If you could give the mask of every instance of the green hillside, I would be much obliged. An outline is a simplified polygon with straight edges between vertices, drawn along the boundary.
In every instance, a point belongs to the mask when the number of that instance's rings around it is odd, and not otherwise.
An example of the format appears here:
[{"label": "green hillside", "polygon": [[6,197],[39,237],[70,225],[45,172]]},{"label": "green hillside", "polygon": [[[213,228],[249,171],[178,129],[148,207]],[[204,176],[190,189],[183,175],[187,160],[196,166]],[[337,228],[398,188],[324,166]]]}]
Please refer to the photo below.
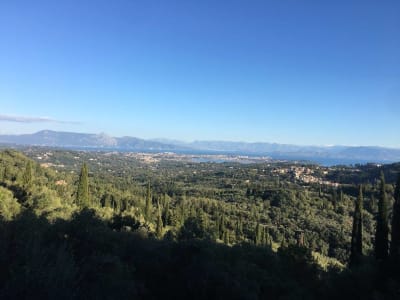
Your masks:
[{"label": "green hillside", "polygon": [[[49,299],[114,299],[122,297],[145,299],[165,298],[226,299],[306,299],[350,297],[373,299],[388,299],[399,294],[399,274],[394,257],[379,262],[374,259],[376,220],[381,192],[379,178],[371,180],[380,166],[326,169],[313,165],[291,165],[287,163],[244,164],[226,163],[195,163],[162,159],[144,160],[128,154],[62,151],[36,148],[24,152],[32,158],[11,149],[0,152],[0,252],[1,266],[0,297],[6,299],[40,298]],[[352,239],[354,205],[358,183],[363,183],[362,238],[362,258],[356,267],[348,268]],[[396,193],[395,176],[398,165],[385,165],[384,172],[390,174],[384,188],[388,203],[388,217],[392,219],[392,209]],[[356,170],[362,170],[363,178],[369,178],[364,182],[354,182],[349,179]],[[346,180],[340,183],[340,173]]]}]

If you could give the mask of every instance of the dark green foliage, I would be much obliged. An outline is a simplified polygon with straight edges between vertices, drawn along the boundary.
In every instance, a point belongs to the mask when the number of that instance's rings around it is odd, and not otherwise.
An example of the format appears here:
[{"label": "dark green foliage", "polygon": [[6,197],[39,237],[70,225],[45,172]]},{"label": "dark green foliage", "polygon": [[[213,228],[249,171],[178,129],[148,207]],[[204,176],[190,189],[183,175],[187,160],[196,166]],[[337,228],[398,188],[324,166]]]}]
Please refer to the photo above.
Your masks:
[{"label": "dark green foliage", "polygon": [[191,216],[185,221],[179,233],[179,239],[185,240],[190,239],[208,239],[210,236],[209,232],[204,227],[201,219],[194,217]]},{"label": "dark green foliage", "polygon": [[338,198],[337,200],[338,197],[337,195],[337,191],[335,188],[332,193],[332,204],[335,211],[337,207]]},{"label": "dark green foliage", "polygon": [[23,185],[27,188],[30,188],[32,184],[33,178],[33,172],[32,161],[31,163],[30,159],[26,165],[25,170],[22,176],[22,181]]},{"label": "dark green foliage", "polygon": [[223,237],[227,229],[226,228],[226,222],[224,214],[221,214],[217,221],[217,226],[218,237],[219,239],[223,239]]},{"label": "dark green foliage", "polygon": [[263,239],[262,234],[263,230],[260,224],[257,221],[257,223],[254,230],[254,244],[258,246],[262,245],[263,241]]},{"label": "dark green foliage", "polygon": [[89,188],[88,169],[86,163],[83,163],[80,173],[78,183],[78,185],[76,197],[76,202],[78,206],[83,207],[88,207],[90,206],[89,197]]},{"label": "dark green foliage", "polygon": [[378,260],[383,260],[387,258],[388,254],[388,235],[389,231],[388,224],[388,210],[387,197],[385,187],[385,179],[382,171],[380,179],[380,196],[378,210],[377,223],[375,239],[375,255]]},{"label": "dark green foliage", "polygon": [[265,227],[266,226],[262,226],[261,237],[261,245],[264,246],[268,245],[269,241],[269,237]]},{"label": "dark green foliage", "polygon": [[362,218],[363,202],[362,185],[360,185],[359,190],[359,195],[355,204],[355,208],[353,218],[353,228],[352,232],[351,243],[350,266],[354,266],[359,264],[362,254]]},{"label": "dark green foliage", "polygon": [[392,257],[393,257],[400,261],[400,172],[398,176],[398,177],[394,194],[394,199],[395,201],[393,207],[392,227],[391,240],[390,253]]},{"label": "dark green foliage", "polygon": [[309,281],[305,278],[312,278],[317,272],[317,265],[314,259],[310,250],[304,247],[292,244],[288,246],[283,246],[278,249],[278,254],[282,261],[285,261],[290,270],[287,272],[293,272],[293,275],[299,277],[299,281],[302,282],[302,281],[306,282]]},{"label": "dark green foliage", "polygon": [[134,231],[139,229],[141,224],[136,219],[131,216],[124,216],[120,214],[117,214],[113,216],[113,218],[108,222],[108,226],[112,229],[118,231]]},{"label": "dark green foliage", "polygon": [[192,240],[173,242],[144,239],[134,233],[130,234],[113,230],[95,216],[94,211],[83,210],[68,221],[58,221],[53,224],[28,212],[9,223],[0,222],[0,250],[1,255],[0,284],[0,299],[7,299],[249,299],[314,299],[321,293],[328,293],[319,287],[318,271],[314,266],[309,254],[301,249],[288,248],[276,254],[267,250],[246,245],[232,248],[206,241]]},{"label": "dark green foliage", "polygon": [[150,221],[151,220],[152,212],[152,207],[153,209],[152,202],[152,198],[151,191],[150,182],[148,182],[147,187],[146,195],[145,212],[145,217],[146,221]]},{"label": "dark green foliage", "polygon": [[[162,220],[164,225],[166,226],[171,224],[171,219],[170,202],[168,200],[164,201],[165,202],[164,204],[162,212]],[[165,199],[165,194],[164,197]]]},{"label": "dark green foliage", "polygon": [[161,213],[160,206],[158,203],[158,210],[156,226],[156,235],[158,238],[162,238],[163,234],[163,223]]},{"label": "dark green foliage", "polygon": [[240,215],[237,221],[236,226],[236,235],[238,240],[241,241],[243,238],[244,233],[243,232],[243,223],[241,215]]},{"label": "dark green foliage", "polygon": [[20,205],[14,197],[12,192],[11,191],[0,186],[0,220],[2,219],[9,220],[16,216],[20,211]]},{"label": "dark green foliage", "polygon": [[[394,299],[400,283],[398,272],[388,261],[375,265],[370,259],[375,221],[369,208],[376,190],[374,185],[367,182],[363,186],[363,196],[367,205],[359,222],[363,222],[363,231],[353,230],[354,239],[351,245],[351,216],[355,197],[360,190],[353,184],[341,185],[337,194],[332,189],[334,185],[307,184],[291,176],[292,170],[304,169],[310,174],[322,176],[323,172],[337,172],[338,178],[342,169],[278,164],[251,165],[174,162],[141,163],[124,154],[59,151],[52,151],[46,162],[53,165],[66,164],[56,172],[51,168],[42,168],[36,163],[32,187],[27,187],[23,179],[29,160],[17,152],[0,152],[0,171],[7,169],[6,176],[0,174],[0,261],[0,299],[18,298],[105,299],[125,298],[133,299],[309,299],[361,298]],[[72,196],[79,184],[74,183],[77,159],[89,162],[91,171],[90,184],[90,199],[92,210],[76,207]],[[336,264],[321,264],[329,256],[344,262],[349,261],[349,249],[360,251],[362,245],[366,254],[362,264],[356,265],[349,271]],[[386,188],[387,197],[398,199],[398,188],[392,190],[390,181]],[[324,270],[317,267],[315,256]],[[394,172],[385,167],[387,174]],[[277,172],[280,179],[276,185]],[[355,211],[353,217],[359,220]],[[278,253],[274,252],[280,243]]]}]

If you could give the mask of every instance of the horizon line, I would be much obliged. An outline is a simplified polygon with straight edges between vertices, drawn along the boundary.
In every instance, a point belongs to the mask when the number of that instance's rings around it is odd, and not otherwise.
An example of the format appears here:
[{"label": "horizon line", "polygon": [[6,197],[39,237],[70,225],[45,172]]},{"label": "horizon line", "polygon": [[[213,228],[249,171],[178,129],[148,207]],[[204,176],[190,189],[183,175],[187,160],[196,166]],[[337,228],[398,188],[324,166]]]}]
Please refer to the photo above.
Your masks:
[{"label": "horizon line", "polygon": [[252,141],[234,140],[214,139],[216,140],[208,139],[194,139],[190,141],[171,138],[147,138],[139,137],[131,135],[124,135],[116,136],[103,132],[94,133],[90,132],[82,132],[46,129],[40,130],[28,133],[0,133],[0,135],[10,135],[14,136],[29,135],[35,134],[46,131],[52,132],[63,133],[79,134],[100,135],[105,135],[112,138],[122,138],[127,137],[132,138],[136,138],[148,141],[153,141],[163,143],[177,142],[185,144],[189,144],[197,142],[215,142],[232,143],[255,144],[272,144],[289,146],[308,147],[319,147],[323,148],[344,147],[356,148],[361,147],[370,147],[391,149],[396,150],[400,150],[400,146],[391,146],[369,145],[357,145],[335,144],[322,145],[320,144],[303,144],[287,143],[283,143],[264,141]]}]

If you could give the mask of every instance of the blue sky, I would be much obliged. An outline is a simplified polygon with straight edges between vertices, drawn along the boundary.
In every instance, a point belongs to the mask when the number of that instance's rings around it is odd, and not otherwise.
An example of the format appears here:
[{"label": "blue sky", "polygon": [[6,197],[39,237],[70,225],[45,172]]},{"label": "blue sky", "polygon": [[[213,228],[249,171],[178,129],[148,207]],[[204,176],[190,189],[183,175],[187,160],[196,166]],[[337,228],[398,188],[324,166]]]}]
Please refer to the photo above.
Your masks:
[{"label": "blue sky", "polygon": [[129,135],[145,138],[171,138],[189,141],[198,139],[248,141],[263,141],[283,143],[324,145],[328,144],[400,146],[400,1],[205,1],[137,1],[131,0],[97,1],[35,1],[1,0],[0,8],[0,133],[28,133],[43,129],[98,133],[103,132],[117,136]]}]

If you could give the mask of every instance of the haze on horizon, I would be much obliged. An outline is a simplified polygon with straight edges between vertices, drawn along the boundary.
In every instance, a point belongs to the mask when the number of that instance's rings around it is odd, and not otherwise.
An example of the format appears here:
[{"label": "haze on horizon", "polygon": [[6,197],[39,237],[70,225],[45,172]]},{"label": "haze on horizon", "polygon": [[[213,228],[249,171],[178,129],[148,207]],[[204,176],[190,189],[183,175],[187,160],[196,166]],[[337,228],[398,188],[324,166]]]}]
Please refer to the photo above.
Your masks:
[{"label": "haze on horizon", "polygon": [[0,62],[0,133],[30,133],[44,129],[90,133],[104,132],[113,136],[134,136],[144,138],[167,138],[187,141],[208,140],[257,141],[304,145],[372,145],[400,148],[399,130],[400,126],[400,3],[396,1],[337,1],[330,3],[307,1],[178,1],[93,1],[33,1],[7,0],[0,3]]}]

